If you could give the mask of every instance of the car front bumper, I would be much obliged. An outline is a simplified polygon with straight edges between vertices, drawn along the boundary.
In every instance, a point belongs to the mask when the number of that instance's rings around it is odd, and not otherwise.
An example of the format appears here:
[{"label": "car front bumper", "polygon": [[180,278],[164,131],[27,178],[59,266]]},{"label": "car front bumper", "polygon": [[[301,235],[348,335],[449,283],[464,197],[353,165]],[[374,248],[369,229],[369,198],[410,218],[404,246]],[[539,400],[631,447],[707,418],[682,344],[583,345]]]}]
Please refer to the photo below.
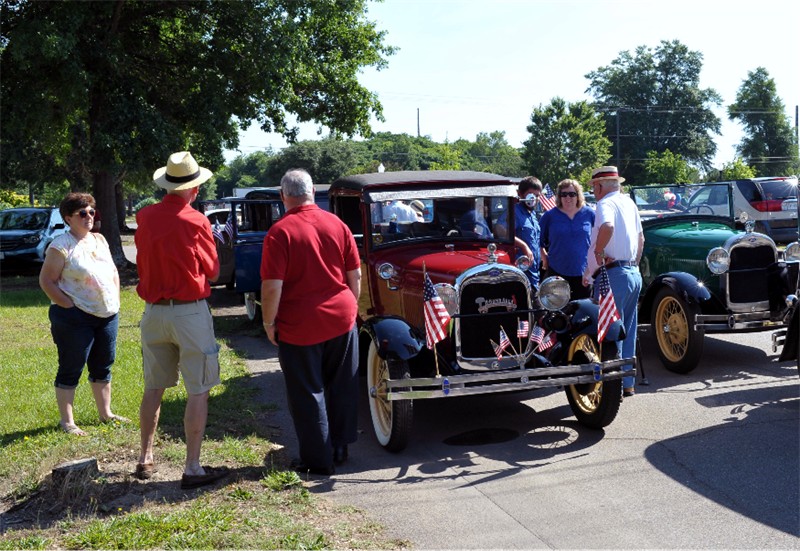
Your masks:
[{"label": "car front bumper", "polygon": [[440,398],[452,396],[476,395],[581,384],[592,384],[636,375],[636,368],[622,372],[622,366],[636,364],[636,357],[585,364],[547,367],[525,368],[475,374],[467,374],[422,378],[411,378],[399,380],[384,380],[385,388],[370,388],[371,397],[380,396],[389,401],[415,399]]}]

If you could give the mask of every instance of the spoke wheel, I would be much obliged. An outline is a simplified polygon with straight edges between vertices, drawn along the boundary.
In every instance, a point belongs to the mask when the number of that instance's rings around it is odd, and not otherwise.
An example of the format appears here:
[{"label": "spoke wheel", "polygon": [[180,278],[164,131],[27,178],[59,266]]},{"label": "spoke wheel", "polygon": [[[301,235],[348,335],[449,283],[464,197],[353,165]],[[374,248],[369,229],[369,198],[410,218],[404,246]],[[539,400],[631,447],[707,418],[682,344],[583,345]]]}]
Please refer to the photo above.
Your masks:
[{"label": "spoke wheel", "polygon": [[[622,386],[621,379],[566,386],[565,390],[571,410],[579,422],[585,426],[598,429],[609,425],[615,418],[620,407]],[[573,363],[600,362],[601,355],[595,339],[588,335],[584,334],[578,336],[572,346],[569,361]],[[604,360],[616,358],[617,348],[609,343],[603,347],[602,356]]]},{"label": "spoke wheel", "polygon": [[367,389],[370,414],[375,434],[380,444],[389,451],[398,452],[405,448],[408,442],[412,425],[413,411],[413,404],[411,400],[402,400],[390,401],[386,399],[387,393],[386,383],[387,379],[401,379],[408,375],[407,362],[400,360],[384,360],[378,354],[374,341],[370,346],[368,355],[367,376]]},{"label": "spoke wheel", "polygon": [[688,303],[668,286],[659,291],[657,295],[651,324],[658,344],[658,353],[662,362],[668,370],[678,373],[688,373],[696,367],[702,353],[703,339],[703,332],[692,329],[698,309],[696,305]]},{"label": "spoke wheel", "polygon": [[244,299],[246,314],[249,320],[256,323],[260,322],[262,318],[260,303],[260,298],[256,292],[248,292],[244,294]]}]

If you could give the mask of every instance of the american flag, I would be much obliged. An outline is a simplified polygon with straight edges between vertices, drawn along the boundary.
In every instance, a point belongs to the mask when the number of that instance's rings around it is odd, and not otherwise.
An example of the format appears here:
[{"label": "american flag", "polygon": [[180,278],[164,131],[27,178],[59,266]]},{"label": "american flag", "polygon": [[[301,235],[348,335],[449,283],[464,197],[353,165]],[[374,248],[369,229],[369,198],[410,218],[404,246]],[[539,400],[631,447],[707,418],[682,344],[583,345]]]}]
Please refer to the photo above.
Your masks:
[{"label": "american flag", "polygon": [[539,347],[539,351],[543,351],[553,346],[557,341],[556,332],[550,332],[542,341]]},{"label": "american flag", "polygon": [[222,228],[217,220],[212,227],[212,233],[213,237],[224,243],[224,236],[222,232]]},{"label": "american flag", "polygon": [[223,234],[227,234],[232,242],[234,236],[233,225],[233,213],[231,212],[228,217],[226,224],[222,231]]},{"label": "american flag", "polygon": [[426,333],[426,343],[428,348],[432,349],[436,343],[444,339],[447,335],[446,328],[450,320],[450,317],[441,299],[435,289],[429,276],[426,271],[424,278],[424,291],[423,295],[424,303],[424,317]]},{"label": "american flag", "polygon": [[502,359],[502,357],[503,349],[493,341],[491,341],[491,344],[496,355],[498,359]]},{"label": "american flag", "polygon": [[511,343],[507,335],[502,327],[500,329],[500,337],[499,346],[501,351],[505,350],[505,349],[511,345]]},{"label": "american flag", "polygon": [[517,332],[517,336],[521,338],[527,337],[529,332],[529,324],[527,321],[519,320],[518,325]]},{"label": "american flag", "polygon": [[541,194],[540,193],[539,201],[542,206],[544,211],[548,211],[556,206],[555,197],[553,192],[549,185],[550,184],[546,184]]},{"label": "american flag", "polygon": [[616,307],[613,293],[605,266],[601,266],[599,275],[596,283],[598,287],[599,305],[598,330],[598,344],[602,342],[609,328],[615,321],[620,319],[618,311]]},{"label": "american flag", "polygon": [[533,330],[531,334],[531,341],[537,345],[540,345],[545,335],[544,329],[537,325],[535,325]]}]

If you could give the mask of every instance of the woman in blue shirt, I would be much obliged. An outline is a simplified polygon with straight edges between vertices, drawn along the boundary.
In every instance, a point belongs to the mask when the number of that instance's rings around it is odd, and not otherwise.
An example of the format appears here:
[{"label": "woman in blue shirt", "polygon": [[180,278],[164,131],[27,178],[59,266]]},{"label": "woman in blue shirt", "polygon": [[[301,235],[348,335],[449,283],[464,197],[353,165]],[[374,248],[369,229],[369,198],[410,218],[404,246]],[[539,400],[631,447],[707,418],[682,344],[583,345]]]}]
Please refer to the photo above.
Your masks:
[{"label": "woman in blue shirt", "polygon": [[542,266],[546,271],[546,276],[559,275],[569,283],[573,299],[590,297],[590,289],[583,286],[582,276],[587,264],[587,255],[590,243],[590,236],[596,212],[585,204],[582,188],[578,180],[566,179],[558,183],[556,194],[556,207],[544,213],[539,222],[541,227],[541,254]]}]

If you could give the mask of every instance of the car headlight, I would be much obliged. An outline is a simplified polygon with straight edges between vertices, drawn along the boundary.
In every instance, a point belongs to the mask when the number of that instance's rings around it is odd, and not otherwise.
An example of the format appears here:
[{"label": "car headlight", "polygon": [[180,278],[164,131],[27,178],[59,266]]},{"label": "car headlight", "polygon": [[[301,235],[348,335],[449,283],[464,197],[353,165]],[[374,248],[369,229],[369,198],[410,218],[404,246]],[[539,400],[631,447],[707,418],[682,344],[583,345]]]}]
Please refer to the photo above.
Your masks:
[{"label": "car headlight", "polygon": [[456,290],[452,285],[445,283],[438,283],[433,286],[446,308],[449,315],[452,316],[458,313],[458,304]]},{"label": "car headlight", "polygon": [[35,233],[23,237],[21,240],[22,243],[31,245],[36,244],[41,240],[41,236],[40,233]]},{"label": "car headlight", "polygon": [[789,262],[800,261],[800,242],[793,242],[787,246],[784,252],[784,259]]},{"label": "car headlight", "polygon": [[529,270],[531,263],[530,259],[525,255],[518,257],[515,263],[517,268],[523,271]]},{"label": "car headlight", "polygon": [[566,306],[570,299],[570,291],[569,282],[558,276],[552,276],[544,280],[540,286],[539,293],[539,298],[543,306],[549,310],[559,310]]},{"label": "car headlight", "polygon": [[381,279],[388,280],[395,276],[396,272],[392,264],[388,263],[383,263],[377,267],[377,271],[378,275]]},{"label": "car headlight", "polygon": [[730,257],[728,251],[721,247],[716,247],[709,252],[706,259],[706,263],[709,269],[713,274],[718,275],[722,274],[728,271],[730,264]]}]

